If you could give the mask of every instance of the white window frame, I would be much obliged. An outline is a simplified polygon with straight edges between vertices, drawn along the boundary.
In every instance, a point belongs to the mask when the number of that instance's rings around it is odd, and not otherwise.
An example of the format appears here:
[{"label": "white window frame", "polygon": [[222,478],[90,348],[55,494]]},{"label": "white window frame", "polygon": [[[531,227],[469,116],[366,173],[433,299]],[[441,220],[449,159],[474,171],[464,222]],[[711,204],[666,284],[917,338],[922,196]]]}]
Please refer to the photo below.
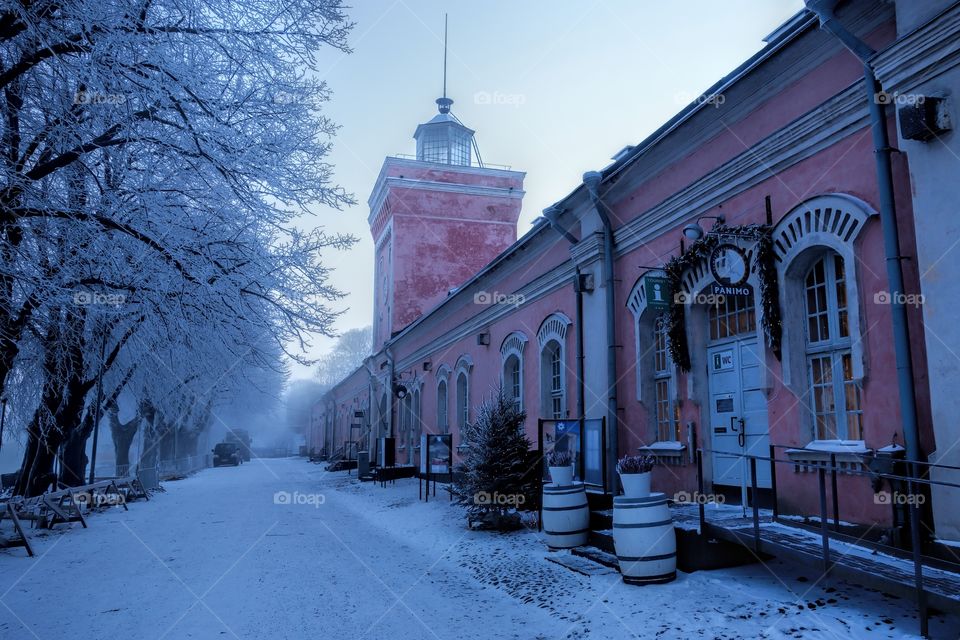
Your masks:
[{"label": "white window frame", "polygon": [[[653,384],[653,409],[650,413],[653,419],[655,438],[655,442],[679,442],[680,423],[677,416],[678,404],[675,396],[674,381],[675,366],[670,356],[667,318],[665,312],[654,316],[651,333],[653,364],[651,368]],[[662,437],[661,429],[665,426],[672,437],[666,438]],[[666,422],[661,420],[661,408],[665,403]],[[665,396],[661,398],[660,392],[661,388],[665,390]],[[660,367],[658,362],[662,357],[664,366]],[[662,339],[662,348],[658,343]]]},{"label": "white window frame", "polygon": [[[829,250],[825,250],[812,260],[803,277],[804,295],[804,329],[806,340],[807,381],[810,391],[810,409],[813,419],[814,436],[816,441],[858,441],[863,439],[863,419],[862,390],[856,378],[846,379],[843,365],[844,357],[850,358],[852,367],[852,344],[849,309],[850,305],[846,262],[839,253]],[[817,315],[826,315],[828,339],[811,341],[809,322],[812,314],[809,305],[809,287],[806,281],[821,262],[824,266],[824,281],[822,285],[826,291],[826,309],[817,311]],[[817,384],[814,378],[814,361],[829,360],[830,379],[828,387],[832,387],[833,411],[824,411],[818,406],[816,388],[827,388],[825,384]],[[858,408],[849,412],[846,406],[846,391],[851,384],[855,387],[858,399]],[[831,414],[834,425],[835,434],[820,433],[819,418]],[[860,432],[854,437],[849,432],[848,413],[860,415]],[[847,306],[841,309],[838,303],[838,278],[843,284]],[[847,336],[840,336],[840,319],[841,311],[847,315]],[[837,257],[843,262],[844,269],[839,279],[836,265]]]},{"label": "white window frame", "polygon": [[[463,355],[458,360],[454,370],[455,392],[455,405],[458,432],[462,443],[466,426],[470,424],[471,408],[470,398],[471,386],[471,374],[473,366],[473,360],[467,355]],[[460,383],[461,375],[465,381],[464,390],[464,405],[461,407]]]},{"label": "white window frame", "polygon": [[439,433],[444,434],[449,433],[449,390],[448,379],[445,377],[437,381],[437,429]]},{"label": "white window frame", "polygon": [[[566,336],[568,328],[572,325],[572,321],[565,315],[556,311],[545,319],[538,330],[537,337],[540,350],[540,394],[541,398],[540,415],[546,419],[557,420],[567,419],[568,413],[566,350]],[[550,363],[547,358],[547,351],[555,343],[559,360],[559,390],[555,389],[553,385],[554,378]],[[559,400],[560,412],[554,411]]]},{"label": "white window frame", "polygon": [[[525,383],[524,366],[524,350],[528,340],[522,332],[512,332],[505,338],[500,347],[501,357],[501,374],[500,378],[501,386],[509,398],[514,401],[519,410],[523,411],[525,407],[525,398],[524,387]],[[517,381],[512,380],[512,372],[506,370],[512,358],[516,358],[518,379]],[[518,389],[513,389],[516,383]]]},{"label": "white window frame", "polygon": [[[804,398],[803,425],[812,441],[805,447],[817,447],[830,443],[817,439],[818,431],[815,418],[809,404],[811,374],[807,349],[805,278],[808,271],[826,251],[831,250],[843,257],[845,277],[852,375],[853,380],[861,389],[867,370],[867,343],[862,338],[862,301],[857,274],[857,257],[859,238],[878,213],[869,205],[856,197],[835,193],[815,196],[796,206],[776,224],[772,236],[780,285],[780,306],[783,311],[782,358],[782,381],[799,398]],[[863,440],[844,443],[860,446]],[[795,304],[798,299],[804,299],[804,305]]]},{"label": "white window frame", "polygon": [[636,399],[647,408],[649,442],[680,443],[679,439],[662,440],[660,434],[658,383],[665,383],[669,400],[668,413],[673,427],[672,432],[679,438],[680,420],[676,418],[679,406],[676,368],[667,348],[667,370],[658,370],[656,361],[657,355],[655,335],[659,318],[665,314],[669,314],[669,310],[648,307],[646,297],[645,277],[665,278],[666,274],[659,270],[653,270],[646,273],[637,280],[628,296],[626,305],[632,314],[635,338],[635,373]]}]

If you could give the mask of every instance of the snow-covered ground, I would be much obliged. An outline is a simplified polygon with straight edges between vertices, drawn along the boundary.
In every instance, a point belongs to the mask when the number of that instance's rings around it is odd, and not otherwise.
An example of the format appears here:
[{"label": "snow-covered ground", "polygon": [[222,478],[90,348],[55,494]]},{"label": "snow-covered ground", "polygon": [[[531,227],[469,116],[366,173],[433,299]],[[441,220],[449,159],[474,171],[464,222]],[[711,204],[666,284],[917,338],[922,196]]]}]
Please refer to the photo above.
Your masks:
[{"label": "snow-covered ground", "polygon": [[[91,517],[88,531],[76,525],[33,536],[38,558],[27,559],[22,549],[0,550],[0,639],[129,638],[371,639],[556,638],[913,638],[918,628],[912,603],[843,583],[819,584],[815,567],[808,572],[781,563],[683,575],[669,585],[638,587],[624,585],[617,574],[582,575],[546,560],[547,552],[535,531],[504,534],[467,531],[460,511],[439,495],[428,503],[419,502],[417,480],[400,481],[384,489],[297,459],[281,459],[208,470],[186,480],[167,483],[167,494]],[[934,637],[957,638],[957,619],[937,617],[930,622]]]}]

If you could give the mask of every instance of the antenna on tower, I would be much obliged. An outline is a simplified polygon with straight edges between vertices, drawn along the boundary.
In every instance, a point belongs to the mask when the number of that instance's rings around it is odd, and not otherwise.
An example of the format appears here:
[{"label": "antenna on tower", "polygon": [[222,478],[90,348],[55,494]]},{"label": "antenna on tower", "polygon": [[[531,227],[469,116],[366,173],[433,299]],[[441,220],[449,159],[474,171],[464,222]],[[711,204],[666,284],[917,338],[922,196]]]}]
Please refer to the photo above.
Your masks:
[{"label": "antenna on tower", "polygon": [[446,98],[447,64],[448,38],[448,14],[445,13],[444,43],[443,73],[443,97]]},{"label": "antenna on tower", "polygon": [[444,28],[444,44],[443,67],[443,96],[436,100],[439,112],[443,114],[449,113],[453,100],[448,98],[446,89],[447,81],[447,51],[448,29],[448,14],[445,13]]}]

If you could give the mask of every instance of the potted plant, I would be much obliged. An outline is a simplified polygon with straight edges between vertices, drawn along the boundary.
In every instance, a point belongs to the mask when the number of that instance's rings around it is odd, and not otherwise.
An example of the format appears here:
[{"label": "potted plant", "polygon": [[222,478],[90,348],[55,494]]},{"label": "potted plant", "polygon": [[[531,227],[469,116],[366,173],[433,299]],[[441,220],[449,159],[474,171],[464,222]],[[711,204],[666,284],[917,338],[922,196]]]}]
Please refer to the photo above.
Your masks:
[{"label": "potted plant", "polygon": [[656,457],[649,455],[642,455],[632,456],[628,455],[618,461],[617,469],[623,488],[625,496],[631,498],[642,498],[650,495],[651,472],[656,462]]},{"label": "potted plant", "polygon": [[547,462],[551,480],[555,485],[562,486],[572,485],[573,481],[573,470],[571,454],[567,451],[560,451],[554,450],[547,454]]}]

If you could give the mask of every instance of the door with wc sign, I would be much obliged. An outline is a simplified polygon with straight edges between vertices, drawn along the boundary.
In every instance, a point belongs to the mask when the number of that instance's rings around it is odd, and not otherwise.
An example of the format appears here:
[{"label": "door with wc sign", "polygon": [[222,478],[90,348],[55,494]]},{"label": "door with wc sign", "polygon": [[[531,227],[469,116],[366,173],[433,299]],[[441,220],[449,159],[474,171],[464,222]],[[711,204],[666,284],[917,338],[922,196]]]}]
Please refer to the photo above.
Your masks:
[{"label": "door with wc sign", "polygon": [[[736,486],[750,485],[749,464],[741,454],[769,456],[769,437],[766,393],[762,386],[763,354],[754,335],[740,339],[708,346],[708,367],[713,484]],[[757,483],[759,488],[770,488],[771,484],[769,462],[757,460]]]}]

